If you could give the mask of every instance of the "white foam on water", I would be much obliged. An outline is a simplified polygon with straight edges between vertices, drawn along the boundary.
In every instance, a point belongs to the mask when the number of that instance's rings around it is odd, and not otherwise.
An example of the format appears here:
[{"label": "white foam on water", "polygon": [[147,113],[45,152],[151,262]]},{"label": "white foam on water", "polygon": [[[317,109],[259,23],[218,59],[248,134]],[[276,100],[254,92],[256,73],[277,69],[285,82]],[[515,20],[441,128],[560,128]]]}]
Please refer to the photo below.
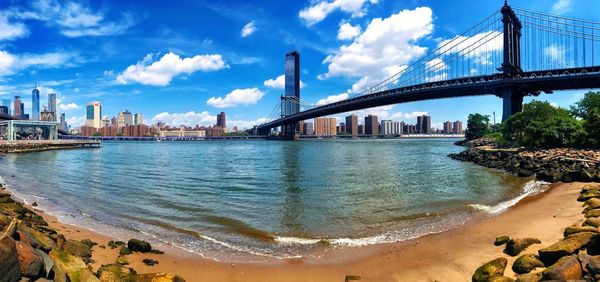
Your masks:
[{"label": "white foam on water", "polygon": [[497,214],[504,211],[509,208],[515,205],[523,199],[527,197],[535,195],[541,193],[545,191],[549,188],[548,182],[532,180],[523,185],[523,192],[518,196],[514,198],[497,204],[493,206],[486,205],[482,204],[471,204],[470,207],[479,210],[483,211],[490,214]]}]

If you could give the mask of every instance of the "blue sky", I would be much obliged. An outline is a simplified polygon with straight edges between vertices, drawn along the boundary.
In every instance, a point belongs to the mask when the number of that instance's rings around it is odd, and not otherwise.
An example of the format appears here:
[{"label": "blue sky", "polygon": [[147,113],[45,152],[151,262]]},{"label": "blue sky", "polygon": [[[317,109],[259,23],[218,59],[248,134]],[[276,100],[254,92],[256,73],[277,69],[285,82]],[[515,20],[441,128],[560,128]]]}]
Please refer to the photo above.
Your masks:
[{"label": "blue sky", "polygon": [[[103,114],[111,117],[124,110],[144,114],[147,123],[161,121],[174,125],[214,124],[219,111],[227,112],[229,126],[247,127],[263,120],[272,112],[281,94],[284,54],[297,49],[301,55],[302,100],[310,104],[322,104],[341,99],[351,93],[386,77],[385,69],[414,61],[422,54],[405,50],[413,48],[433,49],[440,40],[450,39],[501,8],[503,1],[474,1],[365,0],[259,1],[65,1],[52,0],[12,1],[0,2],[0,94],[4,100],[19,94],[26,103],[26,113],[31,109],[31,91],[35,81],[39,85],[44,103],[49,92],[58,93],[60,111],[65,112],[71,125],[81,125],[84,120],[85,103],[98,100],[103,104]],[[501,100],[493,96],[425,101],[358,111],[360,116],[372,113],[384,118],[414,122],[415,115],[427,112],[433,117],[433,125],[439,127],[445,120],[464,120],[472,112],[501,115]],[[573,17],[600,20],[600,0],[514,0],[508,2],[514,6]],[[557,92],[537,98],[565,107],[578,100],[585,91]],[[416,24],[407,30],[393,29],[400,19]],[[404,39],[414,33],[422,33],[418,40]],[[385,59],[382,52],[392,52],[396,59]],[[354,50],[349,46],[360,41],[359,48]]]}]

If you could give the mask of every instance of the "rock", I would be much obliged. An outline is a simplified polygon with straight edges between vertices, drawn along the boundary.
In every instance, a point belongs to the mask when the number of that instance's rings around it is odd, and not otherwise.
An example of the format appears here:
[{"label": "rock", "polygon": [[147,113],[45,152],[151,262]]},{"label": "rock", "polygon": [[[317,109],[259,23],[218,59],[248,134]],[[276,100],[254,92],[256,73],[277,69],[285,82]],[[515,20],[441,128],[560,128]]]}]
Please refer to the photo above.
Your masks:
[{"label": "rock", "polygon": [[82,243],[88,246],[90,249],[94,247],[93,246],[97,245],[97,243],[92,241],[89,239],[85,239],[81,240],[81,242]]},{"label": "rock", "polygon": [[496,246],[498,246],[506,244],[510,239],[508,236],[500,236],[495,239],[494,244]]},{"label": "rock", "polygon": [[555,169],[546,169],[536,174],[536,178],[540,180],[552,183],[558,182],[560,180],[560,176]]},{"label": "rock", "polygon": [[585,268],[587,271],[589,273],[594,276],[599,275],[600,275],[600,256],[592,256],[587,263]]},{"label": "rock", "polygon": [[50,274],[51,271],[54,266],[54,262],[47,253],[44,252],[38,249],[33,249],[40,258],[42,258],[44,271],[43,272],[46,277]]},{"label": "rock", "polygon": [[150,251],[150,253],[155,254],[164,254],[164,252],[159,250],[153,249]]},{"label": "rock", "polygon": [[80,241],[74,240],[68,239],[70,240],[67,240],[64,246],[64,250],[68,253],[74,256],[80,257],[82,258],[84,262],[89,263],[92,255],[91,248],[86,244]]},{"label": "rock", "polygon": [[100,282],[101,280],[96,277],[92,271],[91,272],[88,268],[85,268],[67,273],[67,277],[69,282]]},{"label": "rock", "polygon": [[34,250],[30,245],[19,241],[16,241],[16,249],[18,254],[18,258],[20,267],[20,271],[21,275],[32,278],[36,278],[42,276],[44,271],[44,264],[42,259]]},{"label": "rock", "polygon": [[58,248],[53,248],[49,255],[51,259],[54,261],[55,265],[53,269],[54,273],[54,280],[57,282],[65,282],[69,281],[67,275],[72,272],[76,272],[82,269],[87,269],[87,266],[81,258],[71,255],[65,251]]},{"label": "rock", "polygon": [[591,256],[585,253],[581,252],[577,255],[577,258],[579,262],[581,267],[584,274],[588,273],[587,269],[586,267],[589,262],[591,258]]},{"label": "rock", "polygon": [[583,224],[583,226],[587,226],[596,227],[596,228],[600,227],[600,218],[596,217],[588,217]]},{"label": "rock", "polygon": [[489,281],[490,278],[496,276],[504,276],[504,271],[508,262],[507,258],[497,258],[492,260],[481,266],[476,270],[472,277],[472,282],[484,282]]},{"label": "rock", "polygon": [[182,278],[178,276],[171,273],[156,273],[152,274],[138,274],[136,278],[137,278],[136,282],[184,282],[186,281]]},{"label": "rock", "polygon": [[600,183],[590,183],[592,184],[587,184],[582,187],[582,192],[585,192],[591,190],[600,190]]},{"label": "rock", "polygon": [[130,239],[127,244],[128,248],[132,251],[134,251],[144,253],[150,252],[152,248],[151,249],[151,244],[145,241],[140,240],[136,239]]},{"label": "rock", "polygon": [[534,172],[529,170],[523,169],[519,169],[517,173],[517,176],[522,177],[529,177],[533,176]]},{"label": "rock", "polygon": [[125,267],[119,264],[111,264],[107,265],[102,265],[99,269],[97,273],[100,280],[104,282],[132,282],[136,281],[136,273],[133,269]]},{"label": "rock", "polygon": [[539,250],[538,253],[541,261],[546,265],[551,265],[558,261],[561,257],[573,254],[577,251],[589,243],[591,238],[594,237],[595,233],[583,232],[574,234],[548,247]]},{"label": "rock", "polygon": [[117,264],[124,265],[128,265],[129,263],[129,262],[125,256],[121,255],[117,258],[116,262]]},{"label": "rock", "polygon": [[504,252],[509,255],[514,256],[518,255],[518,254],[529,246],[533,244],[540,244],[541,242],[540,240],[533,238],[523,238],[521,239],[510,239],[506,244],[506,246]]},{"label": "rock", "polygon": [[142,260],[143,263],[148,266],[152,266],[159,263],[158,261],[151,259],[147,258]]},{"label": "rock", "polygon": [[597,233],[599,232],[597,228],[591,226],[587,226],[579,227],[570,226],[564,229],[564,237],[568,237],[568,236],[576,233],[587,232],[592,232]]},{"label": "rock", "polygon": [[125,247],[121,247],[120,252],[119,250],[119,255],[127,255],[132,254],[132,252],[129,248]]},{"label": "rock", "polygon": [[588,207],[592,209],[599,208],[600,208],[600,199],[596,198],[591,198],[591,199],[586,200],[584,204]]},{"label": "rock", "polygon": [[591,209],[593,210],[589,210],[585,212],[585,216],[586,218],[595,217],[600,217],[600,209]]},{"label": "rock", "polygon": [[515,280],[511,278],[504,276],[494,276],[489,279],[488,282],[514,282]]},{"label": "rock", "polygon": [[571,256],[567,256],[560,259],[554,264],[549,267],[543,271],[543,280],[557,280],[561,281],[574,280],[580,280],[583,275],[582,271],[581,266],[576,256],[572,255]]},{"label": "rock", "polygon": [[525,254],[516,259],[514,263],[513,264],[512,269],[515,273],[520,274],[528,273],[532,271],[534,269],[538,267],[544,267],[544,265],[537,255],[531,254]]},{"label": "rock", "polygon": [[[11,230],[7,232],[5,231],[0,238],[0,277],[5,281],[10,282],[15,281],[19,281],[21,278],[18,254],[15,241],[10,235]],[[16,225],[16,219],[12,220],[11,225]]]},{"label": "rock", "polygon": [[31,244],[32,247],[40,249],[48,253],[52,249],[57,247],[56,242],[44,234],[38,231],[28,227],[20,223],[17,228],[19,234],[25,236],[27,241]]},{"label": "rock", "polygon": [[37,207],[38,206],[37,202],[33,202],[32,205],[33,207]]},{"label": "rock", "polygon": [[542,273],[540,272],[536,273],[532,273],[522,274],[517,277],[516,282],[536,282],[541,281],[542,277]]},{"label": "rock", "polygon": [[576,180],[580,182],[593,182],[594,179],[594,175],[591,173],[585,170],[578,170]]},{"label": "rock", "polygon": [[590,199],[595,198],[599,198],[600,196],[600,190],[599,190],[593,189],[595,190],[587,190],[583,191],[577,199],[577,201],[584,202]]}]

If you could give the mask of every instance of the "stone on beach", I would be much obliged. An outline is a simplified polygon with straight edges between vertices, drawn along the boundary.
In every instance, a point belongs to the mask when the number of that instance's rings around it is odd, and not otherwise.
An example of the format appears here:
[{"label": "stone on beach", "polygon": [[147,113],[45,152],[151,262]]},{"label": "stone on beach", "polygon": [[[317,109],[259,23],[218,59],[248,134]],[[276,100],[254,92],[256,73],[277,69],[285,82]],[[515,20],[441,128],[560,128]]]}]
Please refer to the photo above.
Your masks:
[{"label": "stone on beach", "polygon": [[542,273],[540,272],[536,272],[538,273],[532,273],[522,274],[517,277],[516,282],[536,282],[541,281],[542,277]]},{"label": "stone on beach", "polygon": [[120,264],[111,264],[107,265],[102,265],[97,272],[98,276],[102,282],[132,282],[136,281],[136,272],[132,269],[124,266]]},{"label": "stone on beach", "polygon": [[506,244],[505,250],[504,252],[509,255],[513,256],[517,256],[517,255],[528,247],[533,244],[540,244],[541,242],[540,240],[533,238],[521,238],[519,239],[510,239]]},{"label": "stone on beach", "polygon": [[16,246],[20,268],[21,275],[28,277],[38,277],[42,275],[44,264],[42,259],[34,250],[30,245],[16,240]]},{"label": "stone on beach", "polygon": [[494,244],[496,246],[500,246],[505,244],[511,239],[507,236],[500,236],[495,239]]},{"label": "stone on beach", "polygon": [[97,278],[93,272],[87,268],[83,268],[78,270],[67,273],[67,277],[69,282],[100,282],[101,280]]},{"label": "stone on beach", "polygon": [[544,265],[537,255],[531,254],[525,254],[517,258],[513,264],[512,269],[515,273],[520,274],[528,273],[532,271],[534,269],[538,267],[544,267]]},{"label": "stone on beach", "polygon": [[589,274],[596,278],[600,278],[600,256],[592,256],[587,263],[585,268]]},{"label": "stone on beach", "polygon": [[585,216],[586,218],[595,217],[600,217],[600,209],[590,209],[592,210],[585,211]]},{"label": "stone on beach", "polygon": [[[15,240],[11,236],[14,231],[9,230],[10,226],[0,237],[0,278],[4,279],[4,281],[18,281],[21,277],[19,261],[17,249]],[[10,224],[14,226],[17,222],[13,219],[13,223]]]},{"label": "stone on beach", "polygon": [[132,251],[134,251],[144,253],[150,252],[152,248],[150,243],[147,242],[142,240],[134,239],[130,239],[127,244],[128,248]]},{"label": "stone on beach", "polygon": [[152,274],[138,274],[136,278],[136,282],[184,282],[186,281],[182,278],[174,274],[170,273],[154,273]]},{"label": "stone on beach", "polygon": [[573,254],[583,247],[589,243],[591,238],[594,237],[595,233],[587,232],[583,232],[574,234],[548,247],[540,249],[538,252],[541,261],[546,265],[552,265],[561,258],[565,256]]},{"label": "stone on beach", "polygon": [[497,258],[492,260],[481,266],[476,270],[472,277],[472,282],[487,282],[492,277],[496,276],[501,277],[504,275],[504,271],[508,262],[507,258]]},{"label": "stone on beach", "polygon": [[22,224],[19,224],[17,229],[20,235],[24,235],[32,247],[43,250],[43,251],[48,252],[53,249],[57,247],[56,242],[49,237],[42,233],[38,231],[26,226]]},{"label": "stone on beach", "polygon": [[592,209],[599,208],[600,208],[600,199],[596,198],[592,198],[584,202],[584,205]]},{"label": "stone on beach", "polygon": [[581,266],[578,259],[576,255],[572,255],[563,257],[555,263],[543,271],[543,280],[556,280],[560,281],[579,280],[582,278],[583,274]]},{"label": "stone on beach", "polygon": [[583,232],[588,232],[599,233],[599,232],[598,228],[591,226],[586,226],[578,227],[570,226],[566,228],[565,229],[563,233],[564,237],[568,237],[570,235]]},{"label": "stone on beach", "polygon": [[55,265],[53,269],[54,273],[54,280],[57,282],[65,282],[69,281],[67,275],[72,272],[76,272],[82,269],[87,269],[87,266],[81,258],[71,255],[65,251],[57,248],[54,248],[49,254],[50,258],[54,261]]},{"label": "stone on beach", "polygon": [[74,240],[68,239],[70,240],[67,240],[64,246],[64,250],[68,253],[75,256],[81,257],[84,261],[84,262],[89,263],[92,255],[91,248],[90,246],[80,241]]},{"label": "stone on beach", "polygon": [[599,190],[593,189],[595,190],[584,190],[577,199],[577,201],[584,202],[590,199],[595,198],[600,198],[600,190]]},{"label": "stone on beach", "polygon": [[132,254],[132,252],[129,248],[125,247],[121,247],[120,252],[119,250],[119,255],[127,255]]}]

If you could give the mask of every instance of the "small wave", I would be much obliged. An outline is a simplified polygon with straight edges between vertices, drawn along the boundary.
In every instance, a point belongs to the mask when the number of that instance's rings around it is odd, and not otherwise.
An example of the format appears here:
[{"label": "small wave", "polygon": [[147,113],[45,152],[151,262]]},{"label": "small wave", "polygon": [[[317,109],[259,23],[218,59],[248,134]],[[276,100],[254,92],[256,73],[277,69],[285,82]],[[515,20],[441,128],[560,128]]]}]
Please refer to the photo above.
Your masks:
[{"label": "small wave", "polygon": [[548,188],[547,184],[549,184],[548,182],[531,180],[524,185],[522,194],[514,198],[497,204],[493,206],[486,205],[482,204],[471,204],[470,207],[479,210],[483,211],[490,214],[496,214],[501,212],[515,205],[523,199],[527,197],[535,195],[543,192],[547,190]]}]

